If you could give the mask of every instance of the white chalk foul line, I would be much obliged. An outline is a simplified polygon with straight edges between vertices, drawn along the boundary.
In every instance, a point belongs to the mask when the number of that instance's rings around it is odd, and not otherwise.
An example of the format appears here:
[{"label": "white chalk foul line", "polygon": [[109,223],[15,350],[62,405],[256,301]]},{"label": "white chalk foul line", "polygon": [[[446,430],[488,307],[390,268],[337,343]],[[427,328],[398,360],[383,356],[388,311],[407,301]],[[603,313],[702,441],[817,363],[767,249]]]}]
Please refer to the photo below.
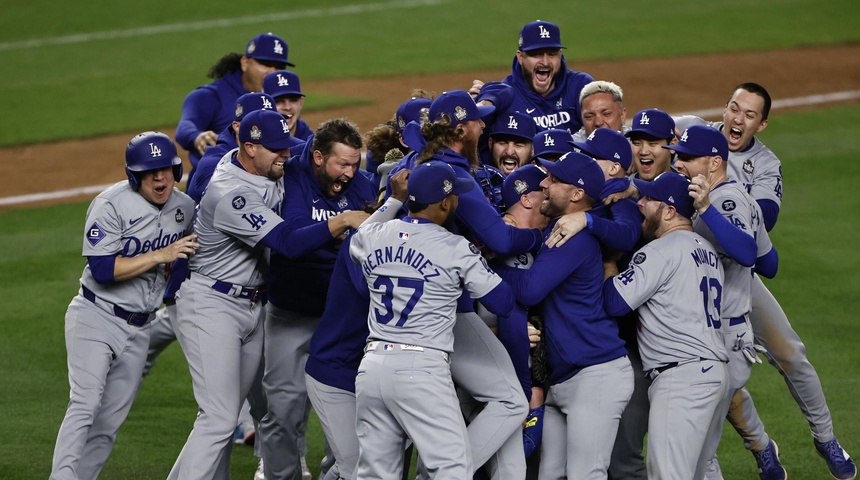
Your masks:
[{"label": "white chalk foul line", "polygon": [[101,32],[97,32],[0,43],[0,51],[16,50],[49,46],[74,44],[116,39],[155,35],[167,33],[194,31],[260,23],[267,23],[305,18],[315,18],[373,12],[390,9],[399,9],[437,5],[449,0],[399,0],[390,2],[327,8],[311,9],[288,12],[279,12],[260,15],[225,18],[205,21],[148,26],[128,29]]},{"label": "white chalk foul line", "polygon": [[[835,102],[860,99],[860,90],[846,91],[776,100],[772,102],[772,109],[776,109],[800,106],[807,106]],[[0,198],[0,206],[14,205],[18,204],[65,198],[101,192],[111,184],[85,187],[61,191],[42,193]],[[687,115],[693,115],[705,118],[722,115],[723,107],[694,111],[673,113],[672,116]],[[181,181],[188,181],[186,174]]]},{"label": "white chalk foul line", "polygon": [[[846,91],[790,98],[786,99],[774,100],[771,107],[773,109],[815,105],[819,104],[860,99],[860,89],[853,91]],[[714,108],[687,112],[682,112],[674,115],[691,115],[705,118],[717,116],[722,116],[725,107]]]}]

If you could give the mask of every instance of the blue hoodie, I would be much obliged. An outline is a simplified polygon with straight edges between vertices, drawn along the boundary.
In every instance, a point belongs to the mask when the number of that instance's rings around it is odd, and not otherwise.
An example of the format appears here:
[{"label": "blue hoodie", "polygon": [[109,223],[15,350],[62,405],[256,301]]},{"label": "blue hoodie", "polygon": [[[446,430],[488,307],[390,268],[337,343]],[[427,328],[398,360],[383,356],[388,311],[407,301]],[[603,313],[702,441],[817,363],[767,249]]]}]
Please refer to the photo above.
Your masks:
[{"label": "blue hoodie", "polygon": [[358,172],[338,195],[330,198],[322,190],[312,168],[312,135],[307,141],[301,154],[292,158],[285,164],[284,185],[284,198],[281,215],[284,220],[284,226],[288,231],[286,243],[292,246],[288,257],[272,252],[269,276],[269,301],[279,308],[312,316],[320,316],[324,309],[328,287],[340,245],[340,241],[332,237],[327,224],[328,218],[349,210],[364,210],[367,205],[375,202],[377,188],[363,175]]}]

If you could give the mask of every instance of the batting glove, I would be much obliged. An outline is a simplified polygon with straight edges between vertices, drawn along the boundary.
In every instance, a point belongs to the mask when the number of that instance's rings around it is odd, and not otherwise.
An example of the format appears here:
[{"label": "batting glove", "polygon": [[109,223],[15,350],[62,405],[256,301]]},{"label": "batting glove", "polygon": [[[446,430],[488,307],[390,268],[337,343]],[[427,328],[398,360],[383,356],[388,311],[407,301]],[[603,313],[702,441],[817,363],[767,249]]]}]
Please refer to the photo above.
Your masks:
[{"label": "batting glove", "polygon": [[525,456],[528,457],[540,446],[542,438],[544,406],[540,406],[529,410],[523,430],[523,437]]}]

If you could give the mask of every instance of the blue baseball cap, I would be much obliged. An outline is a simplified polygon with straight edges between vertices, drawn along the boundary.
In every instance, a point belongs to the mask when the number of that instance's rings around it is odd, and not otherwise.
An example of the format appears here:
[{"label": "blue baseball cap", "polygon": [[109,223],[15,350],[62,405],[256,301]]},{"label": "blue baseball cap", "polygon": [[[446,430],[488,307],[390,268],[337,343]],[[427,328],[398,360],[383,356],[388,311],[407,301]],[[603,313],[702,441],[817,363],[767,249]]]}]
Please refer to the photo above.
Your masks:
[{"label": "blue baseball cap", "polygon": [[306,96],[302,93],[298,75],[293,72],[286,70],[279,70],[266,75],[263,80],[263,91],[275,98],[287,95],[293,95]]},{"label": "blue baseball cap", "polygon": [[502,187],[502,196],[504,204],[509,208],[517,202],[522,195],[541,189],[540,183],[547,177],[546,173],[536,165],[532,164],[527,164],[516,169],[507,176],[504,181]]},{"label": "blue baseball cap", "polygon": [[256,60],[280,63],[290,66],[296,66],[287,60],[288,56],[288,45],[282,38],[270,32],[258,35],[249,40],[245,50],[245,56]]},{"label": "blue baseball cap", "polygon": [[635,184],[641,195],[650,197],[665,203],[674,207],[678,213],[687,218],[691,218],[695,211],[693,203],[693,199],[689,194],[689,189],[690,181],[682,175],[675,172],[664,172],[659,175],[652,181],[646,181],[638,179],[634,179]]},{"label": "blue baseball cap", "polygon": [[560,33],[559,27],[553,23],[538,20],[527,24],[521,29],[518,42],[518,50],[525,52],[538,49],[549,48],[562,49],[566,47],[561,44]]},{"label": "blue baseball cap", "polygon": [[265,93],[255,92],[257,93],[248,93],[244,94],[237,99],[234,109],[234,121],[241,121],[248,114],[254,111],[263,110],[274,110],[275,101],[271,96]]},{"label": "blue baseball cap", "polygon": [[431,160],[413,167],[408,177],[407,192],[409,200],[421,204],[431,204],[436,203],[453,194],[459,195],[472,189],[476,183],[471,179],[459,178],[451,166],[443,161]]},{"label": "blue baseball cap", "polygon": [[561,155],[572,150],[569,144],[573,139],[572,135],[567,130],[557,129],[549,129],[537,133],[533,138],[533,146],[534,150],[532,159],[538,158],[546,154],[556,154]]},{"label": "blue baseball cap", "polygon": [[429,120],[432,122],[441,119],[442,114],[447,114],[451,121],[451,127],[471,121],[480,119],[487,116],[495,111],[495,106],[491,105],[481,106],[476,105],[474,99],[463,89],[444,92],[432,101],[429,110]]},{"label": "blue baseball cap", "polygon": [[568,152],[555,162],[545,160],[541,159],[540,161],[544,168],[556,178],[567,184],[573,185],[584,190],[587,195],[594,199],[599,199],[605,183],[604,173],[595,160],[580,152]]},{"label": "blue baseball cap", "polygon": [[242,120],[239,130],[239,138],[240,144],[247,142],[259,144],[272,151],[279,151],[306,143],[290,135],[288,125],[285,118],[279,113],[273,110],[258,110],[247,114]]},{"label": "blue baseball cap", "polygon": [[494,123],[490,137],[497,135],[507,135],[517,137],[524,139],[528,142],[532,142],[536,132],[536,125],[532,118],[525,114],[518,112],[512,112],[505,115],[499,115]]},{"label": "blue baseball cap", "polygon": [[596,159],[605,160],[619,163],[625,171],[629,168],[632,162],[632,151],[630,143],[624,135],[617,131],[607,128],[597,128],[588,137],[585,142],[577,142],[571,141],[570,144],[578,148],[584,153],[591,156]]},{"label": "blue baseball cap", "polygon": [[397,109],[395,117],[395,128],[398,133],[402,133],[408,124],[413,121],[420,124],[421,120],[421,112],[426,109],[429,109],[432,103],[432,100],[428,98],[423,98],[413,97],[402,103]]},{"label": "blue baseball cap", "polygon": [[632,128],[624,135],[628,137],[636,133],[643,133],[652,137],[660,139],[671,139],[675,137],[675,122],[669,114],[659,109],[646,109],[635,114],[632,123]]},{"label": "blue baseball cap", "polygon": [[724,135],[718,130],[712,127],[705,125],[694,125],[687,128],[680,138],[678,144],[665,146],[661,148],[672,150],[678,153],[690,155],[695,157],[710,156],[720,156],[724,161],[728,161],[728,144]]}]

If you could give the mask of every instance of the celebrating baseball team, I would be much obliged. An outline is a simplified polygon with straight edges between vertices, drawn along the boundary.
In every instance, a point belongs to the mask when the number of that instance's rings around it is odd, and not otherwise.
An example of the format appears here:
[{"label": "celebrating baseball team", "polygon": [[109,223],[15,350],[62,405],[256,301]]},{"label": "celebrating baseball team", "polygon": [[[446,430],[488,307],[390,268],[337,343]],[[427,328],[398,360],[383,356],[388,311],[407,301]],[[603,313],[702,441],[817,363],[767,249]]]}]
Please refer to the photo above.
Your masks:
[{"label": "celebrating baseball team", "polygon": [[141,384],[164,348],[177,339],[188,365],[198,413],[168,479],[227,479],[233,444],[250,444],[259,460],[255,480],[310,480],[305,436],[312,407],[326,437],[319,479],[403,479],[415,468],[419,479],[722,479],[717,453],[724,419],[738,432],[764,480],[787,479],[776,441],[769,436],[745,385],[761,356],[779,371],[809,425],[814,450],[833,479],[855,479],[857,466],[837,440],[820,380],[785,312],[760,278],[776,276],[780,257],[768,234],[777,224],[782,195],[781,161],[755,135],[767,128],[771,97],[756,83],[729,84],[722,122],[669,114],[656,108],[640,111],[628,122],[620,86],[568,68],[558,25],[538,20],[522,26],[510,76],[436,94],[416,88],[389,120],[364,134],[346,118],[329,119],[313,129],[300,118],[305,97],[283,38],[269,32],[251,38],[242,54],[225,54],[208,73],[213,81],[187,94],[174,140],[187,151],[192,166],[185,194],[176,187],[184,170],[173,139],[154,130],[132,137],[125,152],[126,179],[102,191],[88,207],[82,244],[86,264],[65,318],[70,401],[56,440],[50,479],[98,478]]}]

